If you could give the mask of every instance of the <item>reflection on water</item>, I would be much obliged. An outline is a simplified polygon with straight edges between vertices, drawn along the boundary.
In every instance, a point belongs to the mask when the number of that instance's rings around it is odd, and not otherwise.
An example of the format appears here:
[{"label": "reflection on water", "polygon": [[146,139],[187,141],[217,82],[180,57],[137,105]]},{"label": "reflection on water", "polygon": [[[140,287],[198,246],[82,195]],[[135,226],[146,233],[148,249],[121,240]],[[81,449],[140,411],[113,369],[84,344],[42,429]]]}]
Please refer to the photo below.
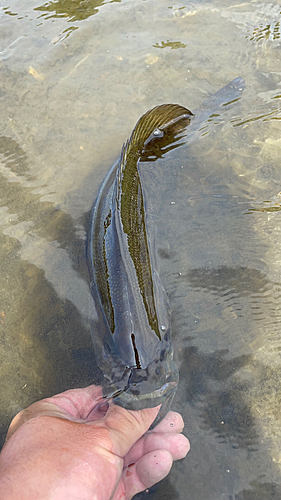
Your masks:
[{"label": "reflection on water", "polygon": [[85,20],[91,16],[98,13],[99,7],[107,3],[119,2],[122,0],[58,0],[54,1],[50,1],[41,6],[34,8],[34,11],[44,12],[41,17],[45,17],[45,19],[65,17],[68,18],[68,21],[80,21]]},{"label": "reflection on water", "polygon": [[166,42],[162,41],[159,43],[154,44],[153,47],[162,49],[167,47],[173,49],[185,48],[186,46],[185,44],[179,41],[173,41],[167,40]]},{"label": "reflection on water", "polygon": [[[57,0],[55,1],[50,1],[40,6],[36,7],[32,10],[42,12],[44,13],[39,16],[39,18],[51,19],[49,18],[65,18],[69,21],[81,21],[86,19],[93,15],[98,13],[99,9],[98,8],[103,5],[109,3],[119,2],[122,0]],[[10,16],[18,16],[19,19],[22,19],[20,13],[14,12],[8,7],[3,7],[3,13]]]},{"label": "reflection on water", "polygon": [[273,26],[269,24],[265,25],[261,23],[258,27],[253,30],[253,33],[248,36],[248,37],[251,41],[255,41],[258,42],[262,40],[276,40],[280,38],[280,20],[273,25]]},{"label": "reflection on water", "polygon": [[234,5],[231,13],[227,11],[223,12],[223,16],[236,21],[238,26],[240,26],[244,29],[246,29],[245,38],[250,40],[250,41],[258,43],[266,40],[274,42],[280,38],[280,27],[281,11],[279,3],[263,2],[260,3],[256,3],[256,7],[254,11],[250,8],[250,4],[245,3]]},{"label": "reflection on water", "polygon": [[101,378],[94,359],[89,324],[95,316],[84,258],[85,233],[89,210],[103,179],[137,120],[146,110],[164,102],[176,102],[194,110],[209,96],[240,74],[247,82],[241,100],[221,109],[212,116],[203,116],[199,132],[187,136],[188,145],[171,151],[156,161],[148,162],[141,174],[148,200],[147,209],[158,229],[156,244],[160,273],[171,302],[175,350],[180,369],[180,384],[173,407],[183,414],[192,450],[185,460],[175,464],[169,478],[137,498],[196,500],[280,500],[281,434],[280,430],[281,380],[280,351],[281,249],[280,198],[280,86],[281,60],[279,48],[280,5],[264,2],[182,2],[129,0],[121,2],[60,1],[43,3],[13,0],[0,11],[0,67],[2,76],[0,94],[0,280],[0,382],[1,444],[10,420],[15,413],[35,400],[71,387],[84,386]]},{"label": "reflection on water", "polygon": [[261,203],[255,202],[257,203],[253,203],[253,206],[249,208],[247,212],[246,213],[250,214],[254,212],[265,212],[272,213],[277,212],[281,210],[281,192],[274,196],[273,196],[271,200],[265,200]]}]

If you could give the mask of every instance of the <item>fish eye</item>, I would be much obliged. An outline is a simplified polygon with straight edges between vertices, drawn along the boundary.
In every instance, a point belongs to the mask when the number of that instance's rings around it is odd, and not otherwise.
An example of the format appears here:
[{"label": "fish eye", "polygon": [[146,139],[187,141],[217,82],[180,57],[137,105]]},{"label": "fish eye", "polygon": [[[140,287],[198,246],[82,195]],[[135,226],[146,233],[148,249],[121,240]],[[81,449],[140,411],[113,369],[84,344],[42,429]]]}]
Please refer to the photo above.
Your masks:
[{"label": "fish eye", "polygon": [[160,375],[160,371],[161,371],[159,367],[158,366],[155,370],[155,374],[158,375]]},{"label": "fish eye", "polygon": [[156,137],[163,136],[163,132],[158,128],[155,128],[153,132],[153,135]]}]

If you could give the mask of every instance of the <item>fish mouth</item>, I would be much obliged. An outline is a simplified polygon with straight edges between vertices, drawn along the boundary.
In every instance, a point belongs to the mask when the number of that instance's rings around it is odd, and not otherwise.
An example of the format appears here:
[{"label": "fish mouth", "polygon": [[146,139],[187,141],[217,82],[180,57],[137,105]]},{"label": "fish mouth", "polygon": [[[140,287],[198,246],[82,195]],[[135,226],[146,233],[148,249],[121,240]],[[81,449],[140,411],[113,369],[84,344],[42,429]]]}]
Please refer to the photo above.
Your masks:
[{"label": "fish mouth", "polygon": [[163,403],[167,398],[171,399],[173,396],[177,388],[178,382],[174,381],[169,381],[164,384],[159,388],[152,391],[142,393],[139,388],[137,384],[129,385],[122,390],[117,390],[105,397],[106,400],[111,399],[116,404],[130,410],[136,410],[158,406],[158,405]]}]

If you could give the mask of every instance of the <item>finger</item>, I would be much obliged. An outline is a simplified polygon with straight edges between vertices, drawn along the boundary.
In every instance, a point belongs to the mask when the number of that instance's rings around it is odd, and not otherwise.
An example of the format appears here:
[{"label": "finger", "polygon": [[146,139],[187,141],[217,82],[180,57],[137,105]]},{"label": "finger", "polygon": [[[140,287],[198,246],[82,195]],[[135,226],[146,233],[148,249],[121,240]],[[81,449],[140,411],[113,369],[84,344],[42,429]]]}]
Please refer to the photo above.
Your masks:
[{"label": "finger", "polygon": [[62,418],[73,421],[81,422],[97,420],[104,417],[108,409],[108,403],[103,403],[102,394],[102,390],[100,386],[92,385],[83,389],[74,389],[42,400],[34,403],[17,414],[12,421],[8,430],[6,443],[19,427],[29,420],[41,416],[48,416]]},{"label": "finger", "polygon": [[147,433],[143,438],[139,439],[137,443],[131,448],[125,458],[124,463],[125,467],[133,463],[137,462],[140,458],[148,453],[161,449],[169,452],[174,460],[179,460],[185,457],[190,449],[190,445],[189,441],[183,434],[175,433]]},{"label": "finger", "polygon": [[160,407],[144,409],[137,411],[126,410],[121,407],[111,403],[105,419],[101,423],[102,425],[106,425],[110,432],[110,437],[112,441],[113,445],[112,451],[120,457],[124,457],[133,445],[149,428],[156,417]]},{"label": "finger", "polygon": [[86,420],[94,420],[88,417],[99,402],[103,403],[102,392],[101,386],[92,385],[85,388],[72,389],[59,394],[52,397],[44,399],[43,401],[49,402],[54,404],[64,411],[68,414],[77,419]]},{"label": "finger", "polygon": [[6,443],[16,431],[18,429],[26,422],[39,416],[54,416],[62,418],[62,413],[54,404],[40,401],[33,404],[20,412],[15,416],[10,425],[8,431],[6,438]]},{"label": "finger", "polygon": [[114,494],[113,500],[121,498],[131,499],[136,494],[154,485],[168,475],[172,466],[173,460],[169,452],[165,450],[157,450],[144,456],[135,464],[123,470],[121,483],[125,489],[124,496],[118,497],[118,491],[115,497]]},{"label": "finger", "polygon": [[159,422],[159,423],[155,428],[148,432],[151,433],[157,433],[161,432],[165,433],[169,432],[176,433],[180,433],[182,432],[184,427],[184,423],[182,417],[179,413],[171,411]]}]

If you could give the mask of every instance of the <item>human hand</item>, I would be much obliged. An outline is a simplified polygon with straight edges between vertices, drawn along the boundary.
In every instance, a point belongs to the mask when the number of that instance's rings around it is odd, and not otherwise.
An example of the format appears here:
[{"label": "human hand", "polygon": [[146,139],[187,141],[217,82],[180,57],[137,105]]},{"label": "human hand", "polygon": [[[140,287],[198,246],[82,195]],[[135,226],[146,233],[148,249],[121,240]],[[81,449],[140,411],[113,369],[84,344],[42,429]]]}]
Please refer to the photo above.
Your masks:
[{"label": "human hand", "polygon": [[182,418],[178,413],[170,412],[153,430],[148,431],[158,412],[160,407],[134,411],[130,411],[102,399],[102,388],[93,385],[83,389],[74,389],[35,403],[18,414],[11,423],[5,444],[0,455],[0,482],[1,500],[129,500],[137,493],[150,487],[165,477],[170,471],[173,461],[185,457],[189,449],[189,442],[181,433],[184,425]]}]

